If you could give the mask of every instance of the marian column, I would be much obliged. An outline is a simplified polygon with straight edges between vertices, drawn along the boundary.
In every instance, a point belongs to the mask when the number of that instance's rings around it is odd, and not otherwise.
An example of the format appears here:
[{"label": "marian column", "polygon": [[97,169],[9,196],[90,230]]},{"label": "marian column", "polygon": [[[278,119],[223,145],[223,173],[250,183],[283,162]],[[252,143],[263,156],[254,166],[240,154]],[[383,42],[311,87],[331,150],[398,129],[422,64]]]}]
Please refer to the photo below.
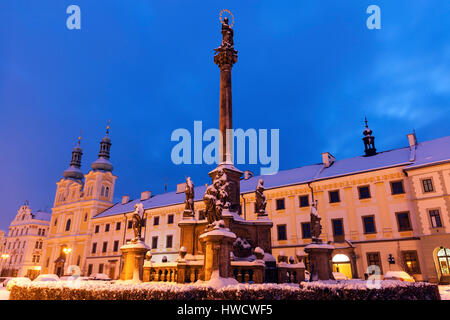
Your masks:
[{"label": "marian column", "polygon": [[217,168],[209,173],[210,177],[214,180],[221,179],[225,176],[229,186],[229,201],[230,205],[227,209],[231,212],[238,212],[240,201],[240,179],[242,172],[235,168],[233,164],[232,104],[231,71],[233,66],[237,61],[237,52],[234,48],[233,37],[233,29],[228,23],[228,19],[226,16],[222,22],[222,27],[221,32],[223,37],[221,45],[215,49],[214,63],[220,68],[220,101],[219,105],[220,111],[219,130],[220,128],[221,138],[219,150],[219,164]]}]

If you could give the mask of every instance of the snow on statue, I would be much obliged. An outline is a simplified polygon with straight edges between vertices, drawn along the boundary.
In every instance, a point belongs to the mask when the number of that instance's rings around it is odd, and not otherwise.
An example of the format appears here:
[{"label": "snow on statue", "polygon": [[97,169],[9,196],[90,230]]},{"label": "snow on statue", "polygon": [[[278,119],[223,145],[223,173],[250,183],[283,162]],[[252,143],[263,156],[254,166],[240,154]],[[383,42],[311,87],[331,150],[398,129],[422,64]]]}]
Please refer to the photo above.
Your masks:
[{"label": "snow on statue", "polygon": [[135,243],[141,240],[141,232],[143,224],[143,218],[144,210],[142,202],[138,203],[134,206],[135,210],[132,217],[133,225],[133,229],[135,237],[135,238],[131,241]]}]

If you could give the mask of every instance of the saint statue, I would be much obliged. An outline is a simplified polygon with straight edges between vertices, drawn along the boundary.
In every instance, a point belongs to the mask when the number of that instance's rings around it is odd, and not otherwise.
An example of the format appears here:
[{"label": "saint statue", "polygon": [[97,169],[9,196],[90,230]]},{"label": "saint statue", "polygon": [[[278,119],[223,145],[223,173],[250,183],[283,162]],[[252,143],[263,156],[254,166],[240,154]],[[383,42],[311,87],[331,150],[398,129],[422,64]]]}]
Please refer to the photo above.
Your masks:
[{"label": "saint statue", "polygon": [[193,182],[190,177],[187,177],[186,181],[185,198],[185,212],[188,212],[193,213],[194,211],[194,186]]},{"label": "saint statue", "polygon": [[221,31],[223,39],[221,45],[217,48],[214,50],[217,52],[223,51],[229,49],[233,50],[234,52],[234,42],[233,38],[234,34],[233,30],[229,24],[228,25],[229,20],[228,17],[225,17],[222,22],[222,27]]},{"label": "saint statue", "polygon": [[322,228],[321,223],[320,224],[321,219],[317,211],[317,200],[312,202],[310,215],[311,219],[311,233],[312,241],[317,243],[321,241],[319,237],[321,233]]},{"label": "saint statue", "polygon": [[259,179],[258,182],[255,193],[256,202],[256,206],[255,210],[258,216],[259,215],[265,215],[266,203],[266,198],[264,194],[264,183],[263,179]]},{"label": "saint statue", "polygon": [[203,199],[206,207],[205,214],[207,218],[209,225],[216,221],[222,220],[222,213],[223,209],[228,209],[230,205],[229,196],[229,185],[226,174],[222,169],[219,169],[212,184],[208,186]]},{"label": "saint statue", "polygon": [[135,210],[132,217],[132,224],[135,237],[132,242],[136,242],[141,240],[141,232],[143,225],[143,218],[144,210],[142,202],[135,204],[134,209],[135,207]]}]

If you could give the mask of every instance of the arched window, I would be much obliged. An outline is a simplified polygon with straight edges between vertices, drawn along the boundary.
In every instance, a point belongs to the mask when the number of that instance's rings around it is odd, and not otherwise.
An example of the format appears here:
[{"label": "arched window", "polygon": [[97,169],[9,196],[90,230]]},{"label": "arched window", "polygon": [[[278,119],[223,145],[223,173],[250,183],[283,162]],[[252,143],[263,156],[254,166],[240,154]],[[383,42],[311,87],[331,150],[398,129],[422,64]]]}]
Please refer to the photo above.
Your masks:
[{"label": "arched window", "polygon": [[105,197],[109,197],[109,187],[106,187],[105,190]]},{"label": "arched window", "polygon": [[88,213],[85,213],[84,220],[85,223],[87,221]]},{"label": "arched window", "polygon": [[71,220],[72,219],[68,219],[66,223],[65,231],[69,231],[70,230]]},{"label": "arched window", "polygon": [[104,196],[105,191],[105,187],[103,186],[102,185],[101,192],[101,196]]},{"label": "arched window", "polygon": [[441,273],[446,276],[450,275],[450,249],[446,248],[442,248],[437,252],[438,261]]}]

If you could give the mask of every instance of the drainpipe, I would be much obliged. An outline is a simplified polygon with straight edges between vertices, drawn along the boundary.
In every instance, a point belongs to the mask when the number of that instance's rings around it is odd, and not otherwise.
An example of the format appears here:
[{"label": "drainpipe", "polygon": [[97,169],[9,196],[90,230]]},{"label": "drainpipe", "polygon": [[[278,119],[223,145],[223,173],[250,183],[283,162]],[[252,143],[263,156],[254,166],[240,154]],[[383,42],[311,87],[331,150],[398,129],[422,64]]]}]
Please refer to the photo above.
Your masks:
[{"label": "drainpipe", "polygon": [[[124,215],[125,221],[124,226],[123,241],[123,245],[127,244],[125,242],[127,226],[127,220],[126,213],[122,214]],[[122,254],[120,255],[119,268],[119,276],[120,278],[120,274],[122,270]]]}]

